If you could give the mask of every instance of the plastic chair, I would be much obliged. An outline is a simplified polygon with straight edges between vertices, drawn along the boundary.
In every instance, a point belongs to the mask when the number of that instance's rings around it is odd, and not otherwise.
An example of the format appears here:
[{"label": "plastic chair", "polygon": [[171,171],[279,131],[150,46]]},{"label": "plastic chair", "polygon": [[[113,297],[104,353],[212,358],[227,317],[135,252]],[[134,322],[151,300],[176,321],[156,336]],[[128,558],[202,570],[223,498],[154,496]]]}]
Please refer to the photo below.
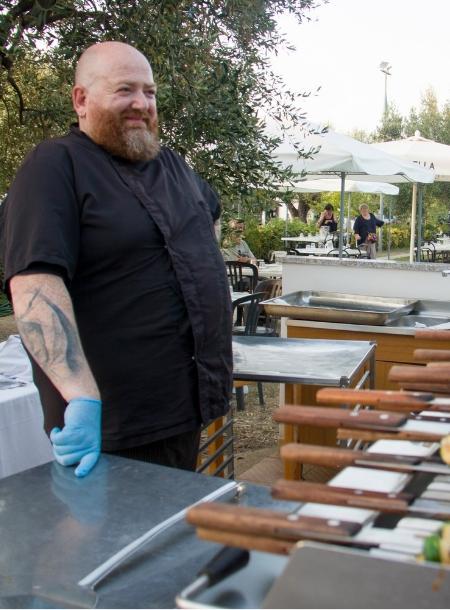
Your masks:
[{"label": "plastic chair", "polygon": [[[250,263],[244,263],[236,261],[225,261],[228,278],[233,290],[238,291],[245,291],[254,292],[258,279],[258,268],[254,265]],[[252,272],[249,274],[244,273],[244,269]]]}]

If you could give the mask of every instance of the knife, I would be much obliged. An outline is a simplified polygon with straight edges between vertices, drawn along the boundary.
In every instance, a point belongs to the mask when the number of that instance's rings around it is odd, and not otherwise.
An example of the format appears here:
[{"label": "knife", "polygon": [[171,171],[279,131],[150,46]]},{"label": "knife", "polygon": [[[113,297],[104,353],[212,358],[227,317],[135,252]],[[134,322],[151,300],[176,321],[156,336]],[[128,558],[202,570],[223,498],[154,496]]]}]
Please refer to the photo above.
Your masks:
[{"label": "knife", "polygon": [[362,524],[354,522],[306,516],[302,516],[295,513],[286,513],[265,509],[209,502],[195,506],[188,511],[186,518],[187,522],[197,527],[238,532],[245,534],[255,534],[288,540],[297,540],[305,536],[351,536],[360,530]]},{"label": "knife", "polygon": [[438,399],[431,393],[425,393],[401,391],[365,390],[361,390],[345,388],[322,388],[316,392],[316,399],[319,403],[356,405],[360,404],[374,407],[376,409],[384,409],[401,412],[407,412],[424,410],[429,409],[431,410],[450,413],[450,401],[446,402]]},{"label": "knife", "polygon": [[432,361],[439,362],[441,361],[450,362],[450,350],[428,349],[417,349],[413,351],[413,355],[416,360],[422,360],[428,362]]},{"label": "knife", "polygon": [[331,504],[397,514],[411,513],[417,515],[425,515],[440,519],[450,519],[450,503],[424,499],[416,499],[413,494],[402,492],[391,492],[387,493],[357,489],[337,487],[325,484],[293,481],[279,480],[272,486],[272,497],[279,499],[326,504]]},{"label": "knife", "polygon": [[[343,428],[346,435],[349,430],[361,430],[358,439],[368,436],[371,441],[374,433],[382,432],[381,437],[420,441],[439,441],[448,432],[444,430],[438,432],[427,430],[427,426],[430,422],[424,421],[424,426],[422,430],[413,430],[405,428],[409,421],[413,421],[414,417],[409,419],[406,415],[387,411],[354,410],[350,411],[338,408],[294,405],[287,405],[277,409],[273,414],[273,418],[276,422],[298,425],[308,425],[318,427],[326,427]],[[433,417],[433,422],[437,425],[441,424]]]},{"label": "knife", "polygon": [[380,468],[390,470],[412,472],[416,471],[450,475],[450,466],[446,465],[437,457],[422,458],[415,456],[408,456],[395,454],[373,453],[359,450],[341,449],[331,447],[294,443],[290,443],[281,447],[280,454],[283,459],[304,463],[332,467],[342,467],[351,465]]},{"label": "knife", "polygon": [[439,341],[450,341],[450,330],[443,330],[421,329],[416,329],[415,334],[415,338],[420,339],[429,339]]},{"label": "knife", "polygon": [[417,383],[436,384],[445,388],[449,391],[450,387],[450,365],[445,365],[432,367],[412,365],[396,365],[391,367],[388,374],[388,379],[392,381],[417,384]]},{"label": "knife", "polygon": [[[397,533],[381,528],[362,529],[362,524],[342,521],[335,519],[321,519],[293,513],[289,514],[265,509],[214,503],[201,504],[189,512],[188,521],[197,528],[197,534],[200,538],[235,546],[275,553],[289,553],[295,543],[300,540],[312,540],[368,548],[386,544],[386,539],[405,544],[405,539],[409,546],[417,545],[416,536],[423,537],[414,531]],[[322,526],[313,526],[313,522],[322,522]]]}]

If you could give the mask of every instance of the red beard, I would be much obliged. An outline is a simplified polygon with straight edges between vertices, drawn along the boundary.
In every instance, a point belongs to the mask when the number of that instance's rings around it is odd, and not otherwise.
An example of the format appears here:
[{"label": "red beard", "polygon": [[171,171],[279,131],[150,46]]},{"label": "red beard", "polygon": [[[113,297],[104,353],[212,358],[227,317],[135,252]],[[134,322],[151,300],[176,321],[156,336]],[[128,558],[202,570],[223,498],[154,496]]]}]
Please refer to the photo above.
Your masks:
[{"label": "red beard", "polygon": [[[158,133],[158,121],[156,117],[152,119],[146,112],[132,111],[128,110],[118,114],[112,111],[95,108],[92,117],[94,126],[91,130],[90,137],[98,144],[114,155],[133,161],[147,161],[153,159],[158,155],[160,148]],[[142,118],[146,124],[146,128],[138,127],[127,127],[124,116]]]}]

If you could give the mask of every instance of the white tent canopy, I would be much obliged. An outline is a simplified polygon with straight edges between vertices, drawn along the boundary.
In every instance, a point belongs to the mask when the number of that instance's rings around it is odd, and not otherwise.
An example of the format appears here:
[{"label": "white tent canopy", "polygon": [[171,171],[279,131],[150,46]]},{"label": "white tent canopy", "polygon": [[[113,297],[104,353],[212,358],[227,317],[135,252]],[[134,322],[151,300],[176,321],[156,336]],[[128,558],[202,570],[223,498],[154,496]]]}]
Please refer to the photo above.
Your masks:
[{"label": "white tent canopy", "polygon": [[[318,192],[341,192],[341,180],[332,178],[319,179],[308,180],[297,182],[292,185],[286,185],[282,190],[297,192],[317,193]],[[353,192],[377,194],[398,195],[399,191],[398,187],[392,184],[386,183],[365,181],[345,180],[345,192]]]},{"label": "white tent canopy", "polygon": [[[430,169],[435,172],[435,181],[441,181],[450,182],[450,146],[439,143],[422,137],[419,131],[416,131],[414,136],[400,140],[375,143],[371,146],[379,150]],[[410,261],[412,261],[414,256],[414,250],[416,218],[417,199],[413,191],[411,215]]]},{"label": "white tent canopy", "polygon": [[292,142],[296,140],[296,135],[286,136],[284,141],[274,153],[274,157],[285,166],[291,166],[294,172],[299,173],[316,174],[318,178],[326,174],[338,174],[345,173],[346,178],[358,180],[371,180],[390,183],[411,182],[432,183],[434,178],[433,172],[409,161],[395,157],[368,144],[360,142],[348,136],[331,131],[321,134],[312,134],[298,140],[301,148],[306,153],[312,151],[310,159],[299,157]]},{"label": "white tent canopy", "polygon": [[[343,228],[345,183],[346,179],[367,180],[395,183],[399,182],[432,183],[434,179],[434,173],[415,164],[390,155],[370,145],[358,141],[348,136],[331,131],[317,134],[308,134],[304,139],[294,132],[291,136],[287,130],[283,135],[283,142],[274,152],[274,158],[283,165],[289,167],[296,173],[306,173],[310,176],[319,178],[329,174],[340,175],[341,181],[340,220],[339,252],[341,256],[343,248]],[[310,153],[310,158],[299,157],[298,147],[305,153]]]},{"label": "white tent canopy", "polygon": [[391,155],[416,163],[435,172],[435,181],[450,181],[450,146],[436,142],[422,137],[419,131],[416,131],[414,136],[400,140],[375,143],[372,146]]}]

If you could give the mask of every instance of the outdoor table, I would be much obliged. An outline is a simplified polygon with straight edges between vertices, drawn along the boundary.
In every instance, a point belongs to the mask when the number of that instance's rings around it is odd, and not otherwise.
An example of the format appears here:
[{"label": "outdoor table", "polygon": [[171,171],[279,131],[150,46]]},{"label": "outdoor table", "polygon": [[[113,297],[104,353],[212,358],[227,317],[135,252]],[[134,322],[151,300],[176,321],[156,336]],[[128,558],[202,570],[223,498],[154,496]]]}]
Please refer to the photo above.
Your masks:
[{"label": "outdoor table", "polygon": [[[334,248],[314,247],[307,247],[305,248],[295,248],[296,253],[301,256],[328,256],[330,252],[332,252]],[[338,252],[334,251],[337,254],[331,254],[331,256],[338,255]]]},{"label": "outdoor table", "polygon": [[[240,380],[281,383],[286,384],[284,403],[314,405],[316,391],[323,387],[375,387],[375,343],[366,341],[310,339],[295,339],[275,337],[235,336],[233,340],[233,379]],[[301,428],[291,425],[284,425],[283,444],[297,441],[315,444],[336,445],[336,434],[334,429],[321,429],[305,426]],[[301,473],[300,464],[285,463],[285,477],[289,479],[298,479]]]},{"label": "outdoor table", "polygon": [[281,240],[290,243],[302,243],[308,244],[316,243],[314,244],[324,243],[324,239],[319,233],[314,235],[301,235],[297,237],[282,237]]},{"label": "outdoor table", "polygon": [[264,264],[266,263],[261,263],[258,268],[258,273],[260,277],[273,278],[277,279],[282,277],[282,264],[276,263]]}]

